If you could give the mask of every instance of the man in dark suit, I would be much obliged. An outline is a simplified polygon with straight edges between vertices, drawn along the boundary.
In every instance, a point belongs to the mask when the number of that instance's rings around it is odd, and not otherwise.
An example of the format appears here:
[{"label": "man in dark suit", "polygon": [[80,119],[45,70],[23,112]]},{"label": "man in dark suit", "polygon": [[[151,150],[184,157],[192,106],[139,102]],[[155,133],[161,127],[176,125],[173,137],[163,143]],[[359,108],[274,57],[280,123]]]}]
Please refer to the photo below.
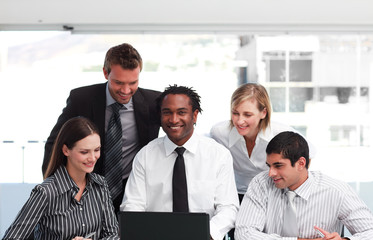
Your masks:
[{"label": "man in dark suit", "polygon": [[[139,80],[139,75],[142,69],[142,61],[141,57],[135,48],[125,43],[109,49],[106,55],[103,71],[105,77],[108,81],[105,83],[82,87],[72,90],[67,100],[67,104],[50,134],[45,145],[44,159],[42,168],[43,174],[46,172],[50,157],[53,144],[62,125],[69,119],[76,116],[83,116],[88,118],[94,122],[98,127],[100,131],[101,143],[101,156],[95,167],[95,172],[107,177],[108,168],[104,163],[108,161],[105,158],[105,136],[113,111],[111,107],[115,102],[120,103],[122,107],[119,111],[120,120],[122,127],[122,153],[119,161],[115,163],[122,173],[122,181],[114,184],[122,184],[123,187],[119,195],[111,193],[115,209],[117,211],[122,200],[124,189],[127,179],[132,168],[132,162],[135,155],[138,151],[150,141],[158,137],[160,125],[160,119],[159,114],[156,109],[156,99],[160,94],[160,92],[138,88]],[[108,188],[112,188],[111,183]]]}]

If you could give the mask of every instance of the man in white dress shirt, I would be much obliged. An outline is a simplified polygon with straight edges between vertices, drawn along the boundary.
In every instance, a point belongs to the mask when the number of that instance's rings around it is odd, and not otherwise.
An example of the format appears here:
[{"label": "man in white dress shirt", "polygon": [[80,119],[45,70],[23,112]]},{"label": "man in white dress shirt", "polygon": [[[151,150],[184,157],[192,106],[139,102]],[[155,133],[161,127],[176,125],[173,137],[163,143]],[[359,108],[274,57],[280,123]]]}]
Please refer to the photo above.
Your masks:
[{"label": "man in white dress shirt", "polygon": [[202,111],[200,104],[200,96],[190,88],[175,85],[167,88],[161,95],[158,102],[159,110],[161,114],[161,124],[166,136],[154,140],[139,151],[134,160],[133,168],[127,184],[123,201],[120,207],[121,211],[173,211],[173,175],[175,160],[178,155],[175,150],[178,146],[186,149],[183,155],[184,159],[187,188],[187,203],[189,212],[207,212],[210,216],[210,235],[212,239],[221,240],[234,225],[239,205],[234,177],[231,153],[223,146],[217,143],[213,139],[197,135],[194,131],[198,113]]},{"label": "man in white dress shirt", "polygon": [[[348,184],[331,178],[319,172],[308,172],[309,160],[309,151],[307,143],[303,137],[293,132],[282,132],[274,137],[269,143],[266,149],[269,170],[258,174],[251,182],[245,195],[237,217],[235,236],[235,240],[260,239],[307,239],[332,240],[349,239],[339,236],[344,224],[353,236],[350,239],[373,239],[373,216],[369,209]],[[287,192],[295,192],[295,199],[288,205]],[[294,223],[289,225],[289,210],[293,208]],[[292,235],[287,235],[290,229]]]}]

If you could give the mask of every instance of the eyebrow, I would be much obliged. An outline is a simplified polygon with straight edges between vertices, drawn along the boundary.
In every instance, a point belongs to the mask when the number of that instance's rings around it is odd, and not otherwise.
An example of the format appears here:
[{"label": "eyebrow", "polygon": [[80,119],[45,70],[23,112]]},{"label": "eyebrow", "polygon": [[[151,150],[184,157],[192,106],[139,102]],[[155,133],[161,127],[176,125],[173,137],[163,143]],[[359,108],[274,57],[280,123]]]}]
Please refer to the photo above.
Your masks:
[{"label": "eyebrow", "polygon": [[[272,166],[277,166],[285,164],[280,162],[276,162],[272,164]],[[266,165],[270,167],[271,166],[270,163],[269,165],[267,161],[266,164]]]},{"label": "eyebrow", "polygon": [[[183,108],[185,107],[176,109],[177,111],[182,110],[188,110],[188,108]],[[170,110],[170,108],[162,108],[161,111],[168,110]]]}]

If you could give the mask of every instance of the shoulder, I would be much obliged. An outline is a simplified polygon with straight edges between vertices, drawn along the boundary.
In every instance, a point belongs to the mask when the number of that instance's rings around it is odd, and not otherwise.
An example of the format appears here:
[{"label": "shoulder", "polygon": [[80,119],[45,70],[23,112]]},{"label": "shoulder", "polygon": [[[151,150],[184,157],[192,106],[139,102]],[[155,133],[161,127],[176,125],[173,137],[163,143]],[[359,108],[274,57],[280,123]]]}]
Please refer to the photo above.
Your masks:
[{"label": "shoulder", "polygon": [[272,179],[270,178],[268,174],[268,170],[258,173],[252,180],[251,180],[248,186],[247,192],[249,192],[249,196],[251,194],[257,193],[258,194],[264,194],[267,198],[270,191],[276,191],[280,190],[276,188],[274,184]]},{"label": "shoulder", "polygon": [[71,90],[71,92],[85,92],[90,91],[88,92],[101,90],[106,88],[106,83],[99,83],[101,84],[96,84],[85,86],[79,87]]},{"label": "shoulder", "polygon": [[105,186],[106,185],[106,181],[105,177],[102,176],[98,174],[94,173],[90,173],[90,176],[93,181],[94,182],[99,185],[101,186]]},{"label": "shoulder", "polygon": [[221,144],[222,144],[227,147],[228,147],[230,135],[232,130],[229,119],[228,121],[219,122],[212,127],[210,131],[210,137],[211,137],[216,141]]},{"label": "shoulder", "polygon": [[33,193],[38,193],[41,195],[51,195],[49,196],[59,195],[58,190],[56,182],[56,179],[54,175],[52,175],[44,180],[41,184],[36,185],[34,189],[33,188]]},{"label": "shoulder", "polygon": [[216,158],[222,158],[226,159],[227,155],[230,159],[231,157],[230,151],[227,148],[221,144],[217,142],[213,139],[205,136],[197,136],[199,137],[198,142],[198,147],[200,151],[206,152],[212,155],[216,156]]},{"label": "shoulder", "polygon": [[81,87],[71,90],[70,95],[72,97],[87,97],[92,96],[94,97],[99,94],[105,94],[106,92],[106,83],[100,83],[102,84],[97,84],[86,86]]},{"label": "shoulder", "polygon": [[270,178],[268,174],[268,170],[264,171],[263,171],[257,174],[252,180],[252,182],[258,185],[268,185],[270,184],[272,179]]},{"label": "shoulder", "polygon": [[213,138],[218,137],[228,137],[228,135],[231,130],[230,121],[228,120],[224,121],[223,121],[216,124],[212,127],[210,133]]},{"label": "shoulder", "polygon": [[324,189],[329,191],[333,191],[342,195],[343,195],[351,191],[353,192],[353,190],[350,185],[346,184],[348,183],[333,178],[318,171],[312,171],[308,174],[312,174],[314,179],[315,179],[315,182],[319,189]]},{"label": "shoulder", "polygon": [[[161,92],[154,90],[146,89],[142,88],[138,88],[137,93],[137,95],[140,95],[146,99],[155,100],[161,93]],[[135,95],[136,97],[136,94]]]},{"label": "shoulder", "polygon": [[295,131],[295,129],[285,124],[279,122],[273,121],[271,121],[269,129],[274,135],[278,135],[276,134],[286,131]]},{"label": "shoulder", "polygon": [[139,156],[145,154],[147,152],[153,153],[151,152],[156,151],[162,149],[164,138],[165,137],[160,137],[151,141],[146,145],[140,149],[136,156],[139,155]]}]

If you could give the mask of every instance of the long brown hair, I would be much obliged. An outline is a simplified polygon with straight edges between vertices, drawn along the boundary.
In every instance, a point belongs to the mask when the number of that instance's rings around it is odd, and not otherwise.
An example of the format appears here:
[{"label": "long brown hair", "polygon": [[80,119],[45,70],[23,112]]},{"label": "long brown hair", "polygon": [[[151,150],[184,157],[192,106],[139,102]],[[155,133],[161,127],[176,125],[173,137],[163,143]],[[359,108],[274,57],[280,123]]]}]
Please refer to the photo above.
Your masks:
[{"label": "long brown hair", "polygon": [[95,124],[88,119],[84,117],[74,117],[69,120],[62,126],[54,143],[52,151],[50,160],[46,171],[44,175],[44,179],[50,176],[62,165],[66,166],[67,161],[67,157],[63,153],[62,149],[64,144],[70,149],[72,149],[78,141],[86,137],[95,133],[99,135],[99,131]]}]

